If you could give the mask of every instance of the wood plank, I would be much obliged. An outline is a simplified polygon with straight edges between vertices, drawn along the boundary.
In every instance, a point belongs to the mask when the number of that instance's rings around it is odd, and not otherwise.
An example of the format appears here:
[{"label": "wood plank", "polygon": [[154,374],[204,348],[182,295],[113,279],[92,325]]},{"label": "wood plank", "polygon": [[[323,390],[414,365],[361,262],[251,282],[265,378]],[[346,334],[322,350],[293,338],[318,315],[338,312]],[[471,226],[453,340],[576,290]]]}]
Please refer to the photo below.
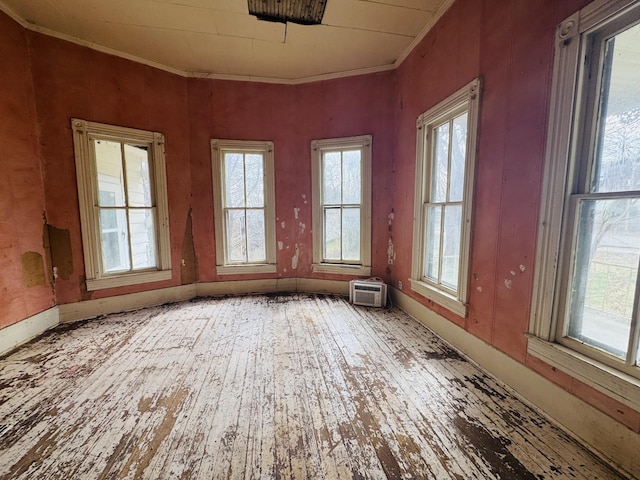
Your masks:
[{"label": "wood plank", "polygon": [[349,305],[343,298],[319,295],[283,295],[205,298],[63,325],[0,361],[0,479],[56,478],[309,479],[380,479],[391,478],[456,479],[624,478],[501,384],[399,310],[368,309]]}]

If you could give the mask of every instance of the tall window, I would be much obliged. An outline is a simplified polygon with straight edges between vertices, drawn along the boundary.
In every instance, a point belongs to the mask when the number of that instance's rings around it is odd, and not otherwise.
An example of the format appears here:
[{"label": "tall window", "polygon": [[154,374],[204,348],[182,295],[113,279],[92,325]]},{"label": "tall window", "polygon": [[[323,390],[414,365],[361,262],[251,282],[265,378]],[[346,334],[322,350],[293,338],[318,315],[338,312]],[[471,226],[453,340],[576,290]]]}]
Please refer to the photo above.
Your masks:
[{"label": "tall window", "polygon": [[164,140],[161,134],[73,119],[72,123],[74,138],[87,284],[89,290],[160,280],[171,278],[169,246],[164,151]]},{"label": "tall window", "polygon": [[275,256],[273,158],[273,144],[269,142],[253,142],[222,140],[211,140],[214,182],[216,186],[215,211],[217,267],[218,274],[275,272]]},{"label": "tall window", "polygon": [[339,139],[317,140],[312,142],[313,173],[314,271],[329,273],[342,273],[364,275],[370,275],[370,203],[371,167],[370,163],[371,135]]},{"label": "tall window", "polygon": [[[585,368],[572,352],[587,356],[626,375],[640,378],[638,338],[640,334],[640,276],[640,63],[640,6],[635,2],[595,2],[563,23],[559,28],[554,79],[554,101],[551,117],[538,257],[537,284],[531,331],[540,338],[567,347],[560,356],[551,344],[530,340],[530,353],[571,371],[584,381],[619,397],[625,390],[615,386],[603,373],[607,368]],[[637,395],[635,405],[640,406]]]},{"label": "tall window", "polygon": [[474,81],[419,117],[417,124],[418,145],[417,150],[413,262],[411,284],[412,289],[461,315],[466,315],[467,280],[473,177],[475,158],[475,137],[479,88],[479,80]]}]

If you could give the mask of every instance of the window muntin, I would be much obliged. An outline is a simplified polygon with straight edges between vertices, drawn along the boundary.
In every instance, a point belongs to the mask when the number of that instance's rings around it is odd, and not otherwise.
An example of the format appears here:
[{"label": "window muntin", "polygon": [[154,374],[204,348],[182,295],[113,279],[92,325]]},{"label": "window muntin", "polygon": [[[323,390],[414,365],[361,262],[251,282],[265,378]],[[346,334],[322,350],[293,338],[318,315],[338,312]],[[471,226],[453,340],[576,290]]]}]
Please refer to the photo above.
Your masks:
[{"label": "window muntin", "polygon": [[366,136],[320,140],[312,141],[313,182],[314,258],[313,271],[328,273],[340,273],[364,275],[370,275],[370,234],[371,161],[370,157],[371,136]]},{"label": "window muntin", "polygon": [[639,320],[638,301],[640,290],[638,267],[640,260],[640,89],[640,65],[635,61],[640,55],[640,25],[621,27],[616,23],[602,28],[589,37],[587,54],[592,67],[585,71],[585,86],[583,95],[585,108],[584,123],[576,126],[582,133],[575,169],[575,187],[567,201],[567,225],[573,225],[572,234],[566,237],[563,253],[565,268],[565,299],[558,312],[556,339],[561,343],[613,366],[618,365],[637,376]]},{"label": "window muntin", "polygon": [[414,231],[411,289],[464,317],[466,314],[467,281],[470,240],[471,206],[475,157],[475,136],[477,121],[480,82],[476,79],[419,117],[417,123],[417,138]]},{"label": "window muntin", "polygon": [[87,289],[92,290],[162,280],[171,279],[165,167],[164,158],[164,139],[162,134],[74,119],[72,123],[74,138],[87,284]]},{"label": "window muntin", "polygon": [[214,200],[214,212],[215,216],[217,269],[219,274],[245,273],[275,273],[275,230],[273,167],[273,143],[262,142],[223,140],[211,140],[212,152],[213,173],[216,196]]}]

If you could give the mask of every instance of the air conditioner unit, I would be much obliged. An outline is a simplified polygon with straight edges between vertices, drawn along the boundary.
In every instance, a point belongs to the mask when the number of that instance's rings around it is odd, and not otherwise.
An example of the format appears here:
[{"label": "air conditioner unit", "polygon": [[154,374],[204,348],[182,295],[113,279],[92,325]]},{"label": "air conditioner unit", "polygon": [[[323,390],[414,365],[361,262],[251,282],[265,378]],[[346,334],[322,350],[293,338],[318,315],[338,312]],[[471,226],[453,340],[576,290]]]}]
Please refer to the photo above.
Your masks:
[{"label": "air conditioner unit", "polygon": [[386,305],[387,291],[387,286],[384,282],[377,280],[350,280],[349,298],[350,304],[377,307],[383,307]]}]

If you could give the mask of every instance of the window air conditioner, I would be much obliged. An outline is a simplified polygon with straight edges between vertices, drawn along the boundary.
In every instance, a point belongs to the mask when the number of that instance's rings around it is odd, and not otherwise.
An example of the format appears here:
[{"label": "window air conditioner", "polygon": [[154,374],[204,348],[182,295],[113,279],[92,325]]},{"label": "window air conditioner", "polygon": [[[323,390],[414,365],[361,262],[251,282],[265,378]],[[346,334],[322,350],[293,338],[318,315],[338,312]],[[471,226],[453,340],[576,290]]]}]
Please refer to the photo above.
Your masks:
[{"label": "window air conditioner", "polygon": [[387,285],[383,282],[379,280],[350,280],[349,298],[350,304],[377,307],[383,307],[386,305],[387,289]]}]

